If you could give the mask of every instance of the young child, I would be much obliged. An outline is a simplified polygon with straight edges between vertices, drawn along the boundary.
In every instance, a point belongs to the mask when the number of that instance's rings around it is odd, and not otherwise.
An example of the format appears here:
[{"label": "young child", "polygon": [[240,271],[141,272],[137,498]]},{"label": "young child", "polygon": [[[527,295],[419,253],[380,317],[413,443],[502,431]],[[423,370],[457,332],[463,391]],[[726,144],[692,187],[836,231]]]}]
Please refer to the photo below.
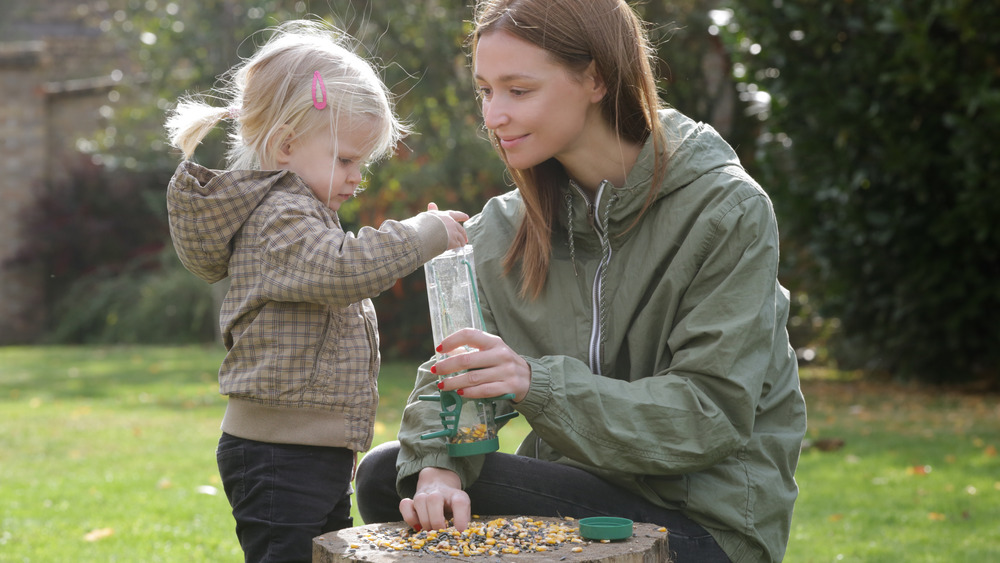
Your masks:
[{"label": "young child", "polygon": [[[166,122],[171,143],[185,155],[169,185],[167,195],[170,230],[175,247],[186,268],[210,284],[229,276],[232,284],[222,306],[220,321],[227,353],[219,372],[221,393],[229,397],[216,459],[236,523],[236,531],[247,561],[310,561],[314,536],[352,526],[350,493],[357,453],[371,447],[378,396],[376,382],[380,364],[377,324],[371,299],[441,252],[465,245],[464,212],[429,210],[402,221],[387,221],[378,229],[363,227],[356,235],[342,230],[336,211],[359,191],[364,165],[391,154],[406,129],[395,116],[387,89],[371,65],[342,45],[347,38],[321,23],[297,21],[278,26],[255,54],[233,69],[213,96],[226,104],[216,108],[199,97],[183,97]],[[210,170],[189,160],[201,139],[223,119],[232,119],[227,171]]]}]

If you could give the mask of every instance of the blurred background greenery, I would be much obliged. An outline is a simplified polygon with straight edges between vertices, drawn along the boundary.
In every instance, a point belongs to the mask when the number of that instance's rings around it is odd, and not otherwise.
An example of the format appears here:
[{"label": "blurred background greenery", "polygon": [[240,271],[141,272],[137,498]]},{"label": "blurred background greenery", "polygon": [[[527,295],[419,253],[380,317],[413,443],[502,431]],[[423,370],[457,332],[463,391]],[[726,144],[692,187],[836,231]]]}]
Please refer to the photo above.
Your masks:
[{"label": "blurred background greenery", "polygon": [[[963,0],[649,0],[636,4],[658,49],[663,100],[683,112],[718,128],[773,199],[782,233],[782,283],[792,291],[794,310],[788,326],[801,361],[925,381],[1000,384],[1000,246],[998,182],[1000,167],[992,139],[1000,124],[1000,4]],[[394,158],[369,171],[367,192],[341,209],[348,229],[409,216],[434,201],[441,206],[475,212],[492,196],[510,189],[499,160],[484,137],[463,43],[472,14],[469,0],[202,1],[112,0],[95,2],[87,20],[127,61],[110,72],[118,78],[102,111],[106,125],[75,143],[82,155],[72,174],[52,183],[25,216],[21,250],[0,268],[31,262],[44,286],[44,329],[28,343],[198,343],[215,339],[218,292],[183,271],[170,246],[162,194],[179,157],[164,144],[163,114],[185,92],[204,91],[255,44],[248,36],[287,18],[321,17],[350,32],[377,63],[398,99],[397,110],[415,129]],[[427,356],[431,345],[421,270],[376,299],[385,356],[390,359]],[[1,40],[22,39],[18,22],[35,21],[48,2],[12,1]],[[200,163],[222,167],[221,129],[198,150]]]}]

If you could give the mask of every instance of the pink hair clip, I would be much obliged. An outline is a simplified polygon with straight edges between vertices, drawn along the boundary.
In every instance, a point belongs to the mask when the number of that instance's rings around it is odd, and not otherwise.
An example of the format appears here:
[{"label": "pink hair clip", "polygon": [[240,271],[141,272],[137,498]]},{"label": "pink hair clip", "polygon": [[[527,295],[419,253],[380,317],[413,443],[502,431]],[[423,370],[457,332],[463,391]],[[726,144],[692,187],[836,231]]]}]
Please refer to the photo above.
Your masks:
[{"label": "pink hair clip", "polygon": [[[315,71],[314,74],[312,84],[312,94],[313,104],[315,108],[321,110],[325,108],[327,104],[327,89],[319,71]],[[317,95],[317,83],[322,95],[322,101]]]}]

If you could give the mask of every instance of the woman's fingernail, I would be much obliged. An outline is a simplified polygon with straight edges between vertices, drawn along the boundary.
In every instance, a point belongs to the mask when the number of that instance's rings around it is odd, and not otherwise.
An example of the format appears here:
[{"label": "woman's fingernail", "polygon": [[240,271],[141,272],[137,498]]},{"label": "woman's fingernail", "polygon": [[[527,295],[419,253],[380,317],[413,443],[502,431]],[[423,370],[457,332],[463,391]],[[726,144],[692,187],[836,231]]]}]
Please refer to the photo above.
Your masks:
[{"label": "woman's fingernail", "polygon": [[430,369],[431,373],[433,374],[437,374],[436,365],[432,365]]},{"label": "woman's fingernail", "polygon": [[436,348],[436,352],[440,353],[443,352],[443,345],[438,345]]},{"label": "woman's fingernail", "polygon": [[461,388],[457,390],[457,394],[461,396],[464,395],[464,389],[461,389]]},{"label": "woman's fingernail", "polygon": [[444,385],[443,381],[439,381],[437,384],[438,390],[443,389]]},{"label": "woman's fingernail", "polygon": [[421,525],[417,524],[419,525],[414,525],[413,528],[415,532],[420,532],[422,529]]}]

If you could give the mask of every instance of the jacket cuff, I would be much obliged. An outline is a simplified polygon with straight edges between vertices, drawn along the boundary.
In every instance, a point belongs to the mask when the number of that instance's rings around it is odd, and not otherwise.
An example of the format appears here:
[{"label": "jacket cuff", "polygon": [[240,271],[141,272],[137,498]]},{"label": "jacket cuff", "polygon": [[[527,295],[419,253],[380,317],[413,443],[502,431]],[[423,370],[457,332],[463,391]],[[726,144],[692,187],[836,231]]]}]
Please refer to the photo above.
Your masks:
[{"label": "jacket cuff", "polygon": [[417,231],[422,263],[442,253],[448,249],[448,233],[443,220],[431,213],[423,212],[400,222],[413,228]]},{"label": "jacket cuff", "polygon": [[517,411],[529,418],[542,413],[552,397],[550,373],[548,366],[536,359],[522,356],[528,364],[531,371],[531,382],[528,392],[520,403],[511,403]]}]

